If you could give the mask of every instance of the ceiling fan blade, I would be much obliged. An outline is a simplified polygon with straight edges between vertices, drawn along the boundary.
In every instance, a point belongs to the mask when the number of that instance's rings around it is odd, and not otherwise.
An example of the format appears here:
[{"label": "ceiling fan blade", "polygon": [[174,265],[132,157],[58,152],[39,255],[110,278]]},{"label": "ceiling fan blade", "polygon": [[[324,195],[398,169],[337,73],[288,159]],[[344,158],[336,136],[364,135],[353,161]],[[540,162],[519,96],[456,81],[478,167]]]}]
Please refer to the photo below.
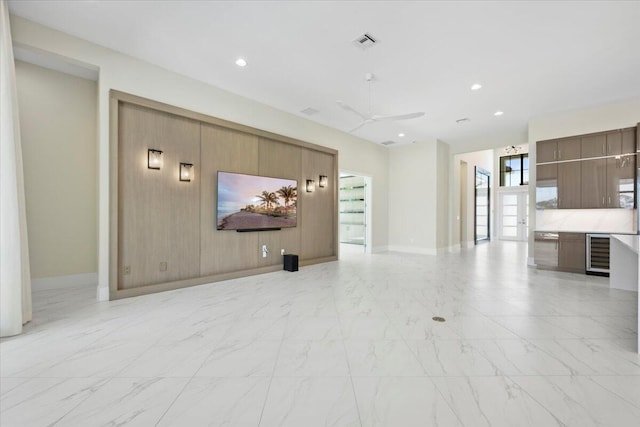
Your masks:
[{"label": "ceiling fan blade", "polygon": [[339,106],[343,109],[347,111],[351,112],[357,115],[363,119],[364,120],[368,119],[369,118],[362,113],[356,110],[342,101],[336,101]]},{"label": "ceiling fan blade", "polygon": [[399,115],[385,116],[373,116],[372,119],[376,121],[390,121],[405,120],[412,119],[424,116],[426,114],[423,112],[415,112],[413,113],[403,114]]},{"label": "ceiling fan blade", "polygon": [[350,130],[349,129],[349,133],[352,133],[359,129],[368,123],[367,121],[364,121],[359,124],[359,125],[354,128]]}]

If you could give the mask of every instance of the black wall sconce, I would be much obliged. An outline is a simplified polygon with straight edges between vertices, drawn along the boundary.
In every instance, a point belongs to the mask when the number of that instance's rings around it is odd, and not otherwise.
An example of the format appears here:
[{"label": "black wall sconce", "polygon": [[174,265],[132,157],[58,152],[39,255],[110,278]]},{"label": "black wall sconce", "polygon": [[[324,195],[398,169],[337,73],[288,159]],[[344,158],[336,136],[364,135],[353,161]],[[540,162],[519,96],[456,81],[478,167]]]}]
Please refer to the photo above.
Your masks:
[{"label": "black wall sconce", "polygon": [[328,182],[328,177],[324,175],[320,175],[319,178],[319,187],[324,188],[327,186]]},{"label": "black wall sconce", "polygon": [[314,192],[315,190],[315,181],[313,180],[306,180],[306,192]]},{"label": "black wall sconce", "polygon": [[160,150],[152,149],[148,149],[148,168],[151,169],[155,169],[157,170],[161,169],[163,162],[163,152]]},{"label": "black wall sconce", "polygon": [[190,182],[193,176],[193,167],[194,165],[190,163],[180,163],[180,165],[179,180],[185,182]]}]

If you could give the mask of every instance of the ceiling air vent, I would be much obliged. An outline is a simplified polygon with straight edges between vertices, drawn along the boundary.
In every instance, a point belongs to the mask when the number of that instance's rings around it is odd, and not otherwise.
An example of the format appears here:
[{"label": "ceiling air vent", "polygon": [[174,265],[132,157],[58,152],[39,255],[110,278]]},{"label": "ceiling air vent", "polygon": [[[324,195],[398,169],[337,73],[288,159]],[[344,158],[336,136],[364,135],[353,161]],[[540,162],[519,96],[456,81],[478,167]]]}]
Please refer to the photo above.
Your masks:
[{"label": "ceiling air vent", "polygon": [[320,110],[315,109],[311,107],[308,107],[300,111],[307,115],[314,115],[320,112],[318,111]]},{"label": "ceiling air vent", "polygon": [[396,142],[394,141],[388,140],[390,141],[387,141],[381,142],[381,145],[388,146],[396,144]]},{"label": "ceiling air vent", "polygon": [[371,35],[367,33],[366,33],[362,35],[353,40],[353,43],[360,48],[364,50],[368,49],[375,45],[377,43],[378,43],[377,39],[375,38]]},{"label": "ceiling air vent", "polygon": [[465,124],[471,121],[469,120],[471,119],[464,117],[466,118],[463,118],[456,120],[456,123],[459,124]]}]

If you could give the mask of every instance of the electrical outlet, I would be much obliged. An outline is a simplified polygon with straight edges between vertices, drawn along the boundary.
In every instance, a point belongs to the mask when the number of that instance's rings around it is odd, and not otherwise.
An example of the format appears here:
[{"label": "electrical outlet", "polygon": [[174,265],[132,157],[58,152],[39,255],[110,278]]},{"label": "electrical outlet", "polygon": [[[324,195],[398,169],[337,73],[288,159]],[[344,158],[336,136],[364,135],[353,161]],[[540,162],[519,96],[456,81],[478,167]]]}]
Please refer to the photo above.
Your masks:
[{"label": "electrical outlet", "polygon": [[265,258],[266,258],[268,253],[268,249],[266,244],[262,245],[262,257]]},{"label": "electrical outlet", "polygon": [[124,275],[129,275],[131,272],[131,267],[127,265],[128,266],[124,266],[123,271]]},{"label": "electrical outlet", "polygon": [[167,262],[160,262],[160,268],[159,268],[161,272],[167,271]]},{"label": "electrical outlet", "polygon": [[285,249],[281,249],[281,255],[285,255]]}]

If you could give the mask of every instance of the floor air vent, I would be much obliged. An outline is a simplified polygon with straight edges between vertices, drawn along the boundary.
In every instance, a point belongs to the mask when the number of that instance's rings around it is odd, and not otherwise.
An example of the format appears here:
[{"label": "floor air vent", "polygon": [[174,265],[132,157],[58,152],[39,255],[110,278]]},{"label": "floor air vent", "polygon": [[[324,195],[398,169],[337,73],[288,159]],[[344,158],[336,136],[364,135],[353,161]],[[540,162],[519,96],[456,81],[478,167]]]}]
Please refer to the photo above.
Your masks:
[{"label": "floor air vent", "polygon": [[373,46],[378,42],[373,36],[367,33],[366,33],[353,40],[354,44],[362,49],[368,49]]}]

